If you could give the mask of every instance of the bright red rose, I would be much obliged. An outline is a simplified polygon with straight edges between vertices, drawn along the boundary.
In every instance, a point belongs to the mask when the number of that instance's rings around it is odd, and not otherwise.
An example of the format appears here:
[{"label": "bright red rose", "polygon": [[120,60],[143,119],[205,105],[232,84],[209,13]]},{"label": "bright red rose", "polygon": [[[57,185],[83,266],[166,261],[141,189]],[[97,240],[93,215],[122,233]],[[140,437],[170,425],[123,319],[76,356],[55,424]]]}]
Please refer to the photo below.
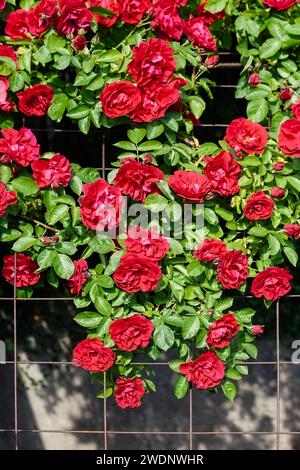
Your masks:
[{"label": "bright red rose", "polygon": [[189,0],[153,0],[152,5],[152,10],[154,11],[158,10],[173,11],[174,9],[178,9],[179,7],[184,6],[188,3]]},{"label": "bright red rose", "polygon": [[103,112],[106,115],[111,119],[120,117],[129,114],[133,111],[137,109],[142,99],[140,90],[132,83],[128,81],[121,80],[112,83],[106,86],[102,92],[99,98],[102,104]]},{"label": "bright red rose", "polygon": [[0,103],[0,109],[5,112],[10,112],[15,110],[15,104],[9,99],[7,99],[4,103]]},{"label": "bright red rose", "polygon": [[151,5],[150,0],[122,0],[120,4],[120,19],[125,22],[129,24],[133,24],[135,25],[139,23],[142,19],[145,14],[149,9]]},{"label": "bright red rose", "polygon": [[278,145],[280,149],[284,154],[291,155],[295,157],[300,158],[300,121],[293,119],[285,120],[281,125],[279,132],[279,143]]},{"label": "bright red rose", "polygon": [[249,80],[248,81],[251,86],[254,87],[258,86],[260,82],[260,78],[258,73],[253,73],[249,76]]},{"label": "bright red rose", "polygon": [[263,191],[259,190],[252,194],[246,202],[244,209],[244,213],[247,218],[252,221],[262,220],[266,220],[272,217],[274,208],[274,201],[267,197]]},{"label": "bright red rose", "polygon": [[285,10],[295,5],[298,1],[299,0],[263,0],[263,3],[267,6],[275,9],[280,11]]},{"label": "bright red rose", "polygon": [[41,159],[33,162],[31,166],[33,171],[33,176],[39,188],[46,188],[50,186],[56,189],[61,186],[66,187],[69,183],[71,179],[72,175],[72,168],[68,159],[63,156],[59,154],[55,154],[52,158],[48,159]]},{"label": "bright red rose", "polygon": [[104,179],[100,178],[93,183],[84,184],[82,190],[84,195],[79,198],[81,219],[84,225],[90,229],[100,231],[113,229],[119,225],[120,217],[120,213],[124,205],[122,196],[119,189],[110,185]]},{"label": "bright red rose", "polygon": [[0,11],[1,11],[5,8],[6,4],[6,1],[8,0],[0,0]]},{"label": "bright red rose", "polygon": [[118,349],[125,351],[134,351],[139,348],[146,348],[150,342],[154,328],[152,322],[147,318],[139,314],[135,314],[135,315],[125,318],[118,319],[112,322],[109,328],[109,333],[112,339],[115,343]]},{"label": "bright red rose", "polygon": [[212,34],[209,28],[201,19],[193,17],[191,14],[189,20],[185,22],[184,27],[184,31],[186,35],[193,45],[202,49],[209,51],[213,51],[217,50],[217,46]]},{"label": "bright red rose", "polygon": [[288,101],[292,98],[293,94],[293,91],[289,88],[284,88],[279,94],[279,98],[283,101]]},{"label": "bright red rose", "polygon": [[84,49],[86,45],[86,40],[85,36],[79,35],[78,35],[74,38],[73,42],[73,46],[76,50],[80,51]]},{"label": "bright red rose", "polygon": [[74,260],[74,272],[67,282],[71,295],[79,296],[81,293],[85,284],[86,283],[89,276],[87,270],[88,272],[88,265],[85,259]]},{"label": "bright red rose", "polygon": [[270,195],[275,198],[282,199],[280,198],[284,198],[285,194],[285,190],[283,188],[277,187],[273,187],[270,192]]},{"label": "bright red rose", "polygon": [[147,41],[142,42],[133,48],[133,58],[128,67],[128,71],[136,83],[140,86],[144,86],[154,81],[158,82],[160,84],[167,83],[175,71],[176,67],[176,63],[172,47],[165,41],[160,39],[152,38]]},{"label": "bright red rose", "polygon": [[29,39],[29,32],[27,22],[27,11],[23,10],[24,9],[19,9],[8,14],[6,21],[5,30],[5,34],[10,37],[10,39],[16,40],[21,39]]},{"label": "bright red rose", "polygon": [[70,0],[62,2],[60,16],[57,25],[57,31],[59,34],[64,36],[77,34],[80,29],[86,30],[90,28],[93,18],[92,14],[81,0]]},{"label": "bright red rose", "polygon": [[237,289],[241,287],[247,279],[248,275],[248,261],[247,257],[243,254],[241,250],[232,250],[225,253],[217,267],[218,279],[222,286],[226,289]]},{"label": "bright red rose", "polygon": [[221,196],[225,197],[232,196],[238,192],[240,188],[238,182],[241,171],[240,165],[236,162],[234,158],[230,153],[225,151],[221,151],[221,153],[214,157],[205,157],[206,166],[202,169],[204,173],[210,181],[211,187],[211,191]]},{"label": "bright red rose", "polygon": [[91,372],[102,372],[106,371],[112,367],[115,361],[115,353],[109,348],[104,345],[103,342],[96,338],[90,338],[82,341],[76,346],[73,352],[73,360],[77,366],[82,368]]},{"label": "bright red rose", "polygon": [[248,120],[244,118],[239,118],[232,121],[230,125],[227,127],[226,134],[224,139],[232,149],[234,149],[239,156],[241,151],[251,155],[254,154],[261,154],[264,152],[268,139],[268,134],[265,128],[259,124]]},{"label": "bright red rose", "polygon": [[123,409],[129,408],[133,409],[138,407],[142,404],[141,400],[145,394],[145,390],[143,382],[140,378],[130,379],[132,378],[118,378],[116,381],[116,386],[114,392],[115,399],[118,406]]},{"label": "bright red rose", "polygon": [[130,226],[128,230],[128,238],[124,241],[126,250],[127,252],[142,255],[153,261],[159,261],[165,257],[170,247],[168,240],[164,237],[159,235],[158,231],[155,229],[144,230],[140,226],[134,227]]},{"label": "bright red rose", "polygon": [[284,227],[284,232],[289,236],[297,240],[300,239],[300,226],[296,224],[286,224]]},{"label": "bright red rose", "polygon": [[98,14],[93,13],[94,16],[99,24],[108,28],[112,27],[116,22],[120,13],[120,9],[119,0],[88,0],[88,5],[91,7],[101,7],[109,10],[113,12],[115,14],[111,17],[107,17],[107,18],[98,13]]},{"label": "bright red rose", "polygon": [[179,41],[183,33],[184,27],[184,21],[179,15],[176,7],[174,5],[174,9],[172,10],[159,9],[155,11],[155,15],[151,23],[151,27],[158,32],[161,36],[171,40],[175,40]]},{"label": "bright red rose", "polygon": [[259,273],[255,278],[252,283],[251,292],[254,296],[258,298],[263,297],[267,300],[274,301],[290,292],[291,288],[290,281],[294,278],[288,271],[283,268],[275,267],[270,267],[264,271]]},{"label": "bright red rose", "polygon": [[[291,105],[291,111],[294,117],[298,120],[300,120],[300,100],[295,103]],[[1,52],[1,45],[0,48],[0,55],[2,55]]]},{"label": "bright red rose", "polygon": [[198,18],[206,24],[209,25],[211,24],[218,19],[222,19],[225,15],[225,12],[223,11],[217,13],[213,13],[205,9],[206,3],[207,5],[207,0],[204,0],[199,6],[198,4],[197,10]]},{"label": "bright red rose", "polygon": [[251,328],[251,333],[256,336],[259,335],[263,334],[264,332],[264,327],[260,325],[253,325]]},{"label": "bright red rose", "polygon": [[40,155],[40,147],[37,143],[36,137],[29,129],[25,128],[21,128],[19,131],[14,129],[5,129],[1,130],[2,138],[0,138],[0,154],[2,154],[1,161],[3,163],[9,163],[12,161],[24,167],[28,165],[35,160],[39,159]]},{"label": "bright red rose", "polygon": [[17,288],[30,286],[34,285],[38,282],[40,278],[40,274],[35,272],[39,267],[37,263],[31,259],[31,257],[21,253],[16,254],[16,274],[15,271],[15,255],[6,255],[3,260],[4,264],[3,263],[2,275],[10,284],[14,285],[14,281],[16,280],[16,286]]},{"label": "bright red rose", "polygon": [[164,85],[160,86],[156,84],[151,86],[151,88],[144,88],[142,95],[142,102],[136,109],[132,111],[129,115],[132,121],[137,122],[151,122],[160,118],[164,116],[169,107],[177,102],[180,98],[180,94],[178,90],[172,86],[168,85]]},{"label": "bright red rose", "polygon": [[16,191],[7,191],[6,187],[4,183],[0,182],[0,217],[4,216],[6,213],[8,206],[16,204],[17,200],[17,196],[15,192]]},{"label": "bright red rose", "polygon": [[157,186],[157,182],[164,179],[164,174],[160,169],[154,166],[139,162],[133,159],[126,159],[118,171],[114,179],[114,184],[120,189],[121,193],[130,196],[133,200],[144,202],[147,196],[150,194],[160,193]]},{"label": "bright red rose", "polygon": [[240,326],[236,319],[234,315],[229,313],[225,315],[217,320],[210,326],[207,337],[206,342],[210,347],[215,348],[222,348],[226,347],[230,345],[231,339],[233,336],[237,335],[240,330]]},{"label": "bright red rose", "polygon": [[46,114],[48,109],[52,102],[54,95],[53,90],[50,86],[42,84],[38,84],[28,88],[24,91],[16,93],[19,99],[18,109],[24,114],[28,116],[41,116]]},{"label": "bright red rose", "polygon": [[162,272],[158,264],[141,255],[133,254],[128,253],[122,256],[120,263],[113,275],[116,285],[121,289],[129,293],[140,292],[138,291],[147,292],[155,290],[162,276]]},{"label": "bright red rose", "polygon": [[219,56],[215,54],[206,58],[205,63],[204,63],[207,68],[211,68],[215,66],[219,61]]},{"label": "bright red rose", "polygon": [[211,351],[207,351],[199,356],[198,358],[193,361],[190,361],[185,364],[181,364],[179,367],[180,372],[185,375],[186,375],[186,379],[194,384],[196,388],[200,389],[204,389],[213,388],[219,385],[222,381],[224,377],[225,373],[225,365],[222,361],[218,359],[217,355]]},{"label": "bright red rose", "polygon": [[57,5],[56,0],[42,0],[37,6],[27,11],[27,16],[26,18],[28,27],[30,34],[36,37],[39,37],[50,28],[55,24],[57,16]]},{"label": "bright red rose", "polygon": [[11,46],[0,44],[0,56],[3,56],[11,58],[17,65],[18,62],[17,55],[13,48]]},{"label": "bright red rose", "polygon": [[168,182],[169,185],[174,192],[186,200],[198,203],[203,203],[205,196],[211,191],[210,183],[209,179],[204,175],[198,173],[194,171],[189,171],[179,170],[169,177]]},{"label": "bright red rose", "polygon": [[207,263],[214,262],[218,263],[220,261],[227,251],[226,244],[220,240],[212,239],[205,239],[197,248],[194,253],[195,258],[199,260]]}]

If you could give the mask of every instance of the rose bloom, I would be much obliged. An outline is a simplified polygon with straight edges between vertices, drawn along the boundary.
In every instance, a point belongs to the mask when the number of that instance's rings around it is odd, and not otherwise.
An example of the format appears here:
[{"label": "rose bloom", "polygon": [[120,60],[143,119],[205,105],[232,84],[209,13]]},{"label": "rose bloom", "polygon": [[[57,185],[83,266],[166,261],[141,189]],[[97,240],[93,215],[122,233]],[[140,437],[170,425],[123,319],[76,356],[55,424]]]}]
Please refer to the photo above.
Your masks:
[{"label": "rose bloom", "polygon": [[204,175],[198,173],[194,171],[190,171],[178,170],[172,175],[168,178],[168,183],[172,190],[181,197],[193,202],[199,203],[203,203],[205,196],[211,191],[210,183],[209,179]]},{"label": "rose bloom", "polygon": [[7,78],[5,77],[0,76],[0,105],[3,105],[7,100],[7,91],[9,88],[9,82]]},{"label": "rose bloom", "polygon": [[128,237],[125,241],[125,248],[128,253],[134,253],[142,255],[153,261],[159,261],[166,256],[167,253],[170,248],[170,245],[168,241],[165,237],[159,235],[158,231],[155,229],[151,229],[147,230],[143,229],[139,226],[135,227],[129,227],[128,232]]},{"label": "rose bloom", "polygon": [[49,29],[55,24],[57,16],[57,7],[56,0],[42,0],[37,6],[27,11],[27,16],[26,18],[28,27],[30,34],[36,37],[39,37],[45,32]]},{"label": "rose bloom", "polygon": [[258,73],[252,73],[249,77],[248,83],[253,87],[254,87],[258,86],[260,82],[260,78]]},{"label": "rose bloom", "polygon": [[100,15],[102,14],[95,14],[93,11],[92,13],[98,23],[108,28],[112,27],[116,22],[120,13],[120,9],[119,0],[88,0],[88,5],[91,7],[100,7],[105,8],[109,10],[115,14],[111,17],[106,17]]},{"label": "rose bloom", "polygon": [[113,275],[115,282],[118,287],[126,292],[131,293],[142,291],[143,292],[149,292],[155,290],[162,276],[162,272],[158,264],[141,255],[128,253],[122,256],[120,263]]},{"label": "rose bloom", "polygon": [[195,46],[209,51],[213,51],[217,50],[217,46],[212,34],[209,28],[201,19],[193,17],[194,16],[190,15],[189,20],[185,22],[184,27],[184,31],[187,37],[191,42]]},{"label": "rose bloom", "polygon": [[284,225],[284,232],[289,236],[297,240],[300,238],[300,226],[296,224],[288,224]]},{"label": "rose bloom", "polygon": [[69,279],[67,283],[71,295],[79,296],[81,293],[83,289],[83,287],[87,281],[88,277],[88,265],[85,259],[74,260],[74,272],[73,274]]},{"label": "rose bloom", "polygon": [[270,198],[266,196],[264,192],[260,190],[258,190],[249,197],[244,208],[244,213],[247,218],[252,221],[262,220],[266,220],[272,217],[274,208],[274,202]]},{"label": "rose bloom", "polygon": [[17,64],[18,61],[16,52],[14,50],[11,46],[0,44],[0,56],[3,56],[8,57],[11,59]]},{"label": "rose bloom", "polygon": [[256,336],[259,335],[263,334],[264,332],[264,327],[260,325],[253,325],[251,328],[251,333]]},{"label": "rose bloom", "polygon": [[115,399],[118,406],[123,409],[129,408],[133,409],[138,407],[142,404],[141,400],[145,394],[145,390],[143,382],[140,378],[130,379],[132,378],[118,378],[116,381],[116,386],[114,392]]},{"label": "rose bloom", "polygon": [[16,204],[17,200],[17,196],[15,192],[16,191],[7,191],[6,187],[4,183],[0,182],[0,217],[4,216],[6,213],[8,206]]},{"label": "rose bloom", "polygon": [[196,359],[194,361],[190,361],[185,364],[181,364],[179,367],[180,372],[185,375],[186,375],[186,379],[194,384],[196,388],[200,389],[204,389],[213,388],[219,385],[222,381],[224,377],[225,373],[225,365],[222,361],[218,359],[217,355],[213,351],[208,351],[203,353]]},{"label": "rose bloom", "polygon": [[149,9],[151,5],[150,0],[122,0],[120,3],[120,15],[121,13],[120,19],[126,23],[135,25],[139,23],[142,19],[145,14]]},{"label": "rose bloom", "polygon": [[279,199],[284,198],[285,194],[285,190],[283,188],[277,187],[275,187],[271,189],[270,194],[272,197],[277,198]]},{"label": "rose bloom", "polygon": [[136,109],[141,102],[142,99],[140,90],[132,83],[128,81],[121,80],[112,83],[106,86],[100,95],[99,98],[102,104],[103,113],[112,119],[120,117],[128,114]]},{"label": "rose bloom", "polygon": [[86,41],[87,43],[85,36],[79,35],[77,35],[73,40],[73,46],[76,50],[80,51],[84,49],[86,45]]},{"label": "rose bloom", "polygon": [[219,61],[219,56],[215,54],[206,58],[204,65],[209,68],[214,67]]},{"label": "rose bloom", "polygon": [[39,267],[37,263],[31,259],[31,257],[21,253],[16,254],[16,276],[15,273],[15,255],[6,255],[3,260],[3,264],[2,275],[10,284],[14,285],[15,277],[16,279],[16,286],[17,288],[30,286],[34,285],[38,282],[40,278],[40,274],[35,272]]},{"label": "rose bloom", "polygon": [[281,125],[279,132],[279,143],[278,145],[281,151],[285,154],[300,158],[300,121],[293,119],[285,120]]},{"label": "rose bloom", "polygon": [[18,109],[24,114],[28,116],[41,116],[46,114],[48,109],[51,104],[54,95],[53,90],[50,86],[42,84],[38,84],[28,88],[24,91],[16,93],[19,99]]},{"label": "rose bloom", "polygon": [[166,83],[172,76],[176,68],[176,62],[174,58],[174,53],[172,47],[165,41],[161,39],[152,38],[147,41],[142,41],[138,46],[133,46],[133,58],[128,67],[128,71],[136,83],[140,86],[144,86],[149,83],[155,81],[161,84]]},{"label": "rose bloom", "polygon": [[56,189],[61,186],[66,187],[69,183],[71,179],[72,175],[72,168],[68,159],[60,154],[55,154],[52,158],[48,159],[41,159],[33,162],[31,166],[33,171],[33,176],[39,188],[46,188],[50,186]]},{"label": "rose bloom", "polygon": [[236,162],[234,158],[230,153],[225,151],[221,151],[221,153],[214,157],[206,157],[204,160],[206,165],[203,169],[204,174],[210,179],[211,191],[221,196],[225,197],[232,196],[238,192],[240,188],[238,182],[241,171],[240,165]]},{"label": "rose bloom", "polygon": [[29,32],[27,22],[27,11],[21,9],[17,10],[9,13],[6,19],[5,34],[10,37],[10,39],[16,40],[23,39],[29,39]]},{"label": "rose bloom", "polygon": [[171,10],[160,9],[156,9],[153,19],[151,23],[151,28],[157,31],[159,35],[167,39],[179,41],[182,36],[184,28],[184,22],[178,13],[176,6]]},{"label": "rose bloom", "polygon": [[241,287],[247,279],[248,275],[248,260],[241,250],[231,250],[226,253],[222,258],[220,262],[217,267],[218,279],[222,286],[226,289],[237,289]]},{"label": "rose bloom", "polygon": [[40,147],[37,143],[36,137],[29,129],[25,128],[21,128],[20,130],[10,129],[5,129],[1,130],[2,138],[0,138],[0,154],[2,154],[1,159],[2,163],[9,163],[12,161],[24,167],[29,165],[33,161],[39,159],[40,155]]},{"label": "rose bloom", "polygon": [[112,339],[115,343],[118,349],[125,351],[133,351],[139,348],[146,348],[150,342],[154,328],[152,322],[147,318],[139,314],[135,314],[135,315],[125,318],[118,319],[112,322],[109,328],[109,333]]},{"label": "rose bloom", "polygon": [[198,247],[194,253],[195,258],[199,260],[207,263],[214,262],[219,262],[227,251],[226,245],[224,242],[211,238],[213,239],[205,239]]},{"label": "rose bloom", "polygon": [[111,368],[115,361],[115,353],[109,348],[104,345],[103,342],[96,338],[90,338],[82,341],[76,346],[73,352],[73,360],[77,366],[82,368],[91,372],[104,372]]},{"label": "rose bloom", "polygon": [[133,200],[145,202],[146,197],[150,194],[155,194],[159,193],[157,182],[164,179],[164,174],[160,169],[154,166],[139,162],[130,158],[123,162],[114,179],[114,184],[118,187],[122,194],[129,195]]},{"label": "rose bloom", "polygon": [[156,120],[164,116],[171,105],[175,104],[180,98],[180,94],[178,90],[172,86],[166,85],[160,86],[156,84],[148,88],[144,88],[142,95],[142,100],[140,105],[129,114],[132,121],[137,122],[151,122]]},{"label": "rose bloom", "polygon": [[240,329],[240,326],[236,319],[234,315],[229,313],[224,315],[216,321],[210,326],[206,342],[210,347],[215,348],[222,348],[226,347],[230,345],[231,339],[233,336],[237,335]]},{"label": "rose bloom", "polygon": [[217,13],[213,13],[205,9],[206,3],[207,5],[207,0],[204,0],[199,6],[198,4],[197,10],[198,18],[206,24],[209,25],[211,24],[218,19],[222,19],[225,15],[225,12],[223,11]]},{"label": "rose bloom", "polygon": [[73,34],[77,34],[80,29],[86,30],[90,28],[92,21],[93,16],[92,14],[81,0],[64,0],[60,2],[61,6],[60,16],[57,25],[57,31],[59,34],[64,36]]},{"label": "rose bloom", "polygon": [[296,4],[299,0],[263,0],[263,3],[267,6],[275,9],[280,11],[285,10]]},{"label": "rose bloom", "polygon": [[[300,100],[295,103],[291,105],[291,111],[294,117],[298,120],[300,120]],[[0,56],[1,54],[1,45],[0,47]]]},{"label": "rose bloom", "polygon": [[283,101],[288,101],[292,98],[293,94],[293,92],[290,88],[286,88],[279,93],[279,98]]},{"label": "rose bloom", "polygon": [[92,183],[84,184],[82,189],[83,195],[79,198],[81,219],[83,224],[87,227],[93,230],[97,230],[101,231],[109,229],[113,229],[119,225],[120,217],[120,212],[124,205],[122,196],[119,189],[110,185],[104,179],[100,178]]},{"label": "rose bloom", "polygon": [[234,149],[239,155],[241,151],[251,155],[254,154],[261,154],[264,152],[268,139],[268,134],[265,128],[258,123],[252,122],[247,119],[243,118],[240,118],[233,120],[226,130],[226,134],[224,139],[232,149]]},{"label": "rose bloom", "polygon": [[288,271],[283,268],[275,267],[270,267],[264,271],[259,273],[255,278],[252,283],[251,292],[254,296],[258,298],[263,297],[267,300],[275,301],[276,300],[290,292],[291,288],[290,281],[294,278]]}]

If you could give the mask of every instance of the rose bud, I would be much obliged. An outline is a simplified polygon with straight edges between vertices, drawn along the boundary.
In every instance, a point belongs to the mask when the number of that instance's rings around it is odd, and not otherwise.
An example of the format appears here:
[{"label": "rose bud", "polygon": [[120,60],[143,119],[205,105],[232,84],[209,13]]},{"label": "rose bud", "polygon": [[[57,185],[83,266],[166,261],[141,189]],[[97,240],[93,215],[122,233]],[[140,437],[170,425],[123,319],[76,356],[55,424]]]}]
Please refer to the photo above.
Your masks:
[{"label": "rose bud", "polygon": [[85,37],[81,35],[77,35],[73,40],[73,46],[76,50],[80,51],[84,49],[86,45],[86,39]]},{"label": "rose bud", "polygon": [[282,101],[286,101],[290,100],[293,94],[292,90],[290,88],[286,88],[279,93],[279,97]]},{"label": "rose bud", "polygon": [[251,333],[256,336],[256,335],[260,335],[264,333],[264,327],[260,325],[253,325],[251,329]]},{"label": "rose bud", "polygon": [[47,245],[56,244],[58,241],[59,243],[59,236],[55,235],[51,237],[47,236],[41,238],[41,240],[43,244],[49,246]]},{"label": "rose bud", "polygon": [[273,169],[276,171],[280,171],[285,167],[285,163],[283,162],[279,162],[279,161],[275,163]]},{"label": "rose bud", "polygon": [[260,78],[258,74],[259,73],[252,73],[249,77],[248,83],[253,87],[254,87],[258,86],[260,82]]},{"label": "rose bud", "polygon": [[298,239],[300,238],[300,226],[296,224],[288,224],[284,226],[284,232],[289,236],[297,240]]},{"label": "rose bud", "polygon": [[152,163],[153,159],[152,155],[150,154],[146,154],[148,155],[145,155],[143,160],[145,164],[146,163],[148,164]]},{"label": "rose bud", "polygon": [[211,68],[209,67],[214,67],[219,61],[219,56],[215,54],[215,55],[210,56],[206,58],[205,63],[204,63],[206,67]]},{"label": "rose bud", "polygon": [[270,194],[272,197],[281,199],[282,198],[285,196],[285,192],[283,188],[277,187],[275,187],[271,189]]}]

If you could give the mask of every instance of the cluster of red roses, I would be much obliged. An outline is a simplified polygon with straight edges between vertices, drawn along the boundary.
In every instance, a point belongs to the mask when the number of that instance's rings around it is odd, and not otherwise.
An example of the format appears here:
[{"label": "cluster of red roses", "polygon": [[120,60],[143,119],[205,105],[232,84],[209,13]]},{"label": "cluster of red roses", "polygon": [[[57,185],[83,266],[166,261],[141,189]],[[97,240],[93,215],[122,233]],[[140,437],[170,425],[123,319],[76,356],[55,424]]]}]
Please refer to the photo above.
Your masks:
[{"label": "cluster of red roses", "polygon": [[279,11],[282,11],[288,9],[293,6],[300,2],[298,1],[300,0],[263,0],[263,3],[267,6],[275,9]]}]

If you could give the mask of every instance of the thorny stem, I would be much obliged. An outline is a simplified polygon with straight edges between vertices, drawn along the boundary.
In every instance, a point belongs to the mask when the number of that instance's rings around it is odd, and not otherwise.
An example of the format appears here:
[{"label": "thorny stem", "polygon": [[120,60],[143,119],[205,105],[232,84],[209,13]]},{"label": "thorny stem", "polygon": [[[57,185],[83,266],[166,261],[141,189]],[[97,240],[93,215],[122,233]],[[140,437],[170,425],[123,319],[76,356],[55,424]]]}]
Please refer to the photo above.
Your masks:
[{"label": "thorny stem", "polygon": [[40,226],[50,231],[52,231],[56,233],[59,233],[59,230],[44,223],[35,219],[33,219],[27,216],[23,215],[22,214],[21,218],[29,221],[35,223],[35,224]]}]

